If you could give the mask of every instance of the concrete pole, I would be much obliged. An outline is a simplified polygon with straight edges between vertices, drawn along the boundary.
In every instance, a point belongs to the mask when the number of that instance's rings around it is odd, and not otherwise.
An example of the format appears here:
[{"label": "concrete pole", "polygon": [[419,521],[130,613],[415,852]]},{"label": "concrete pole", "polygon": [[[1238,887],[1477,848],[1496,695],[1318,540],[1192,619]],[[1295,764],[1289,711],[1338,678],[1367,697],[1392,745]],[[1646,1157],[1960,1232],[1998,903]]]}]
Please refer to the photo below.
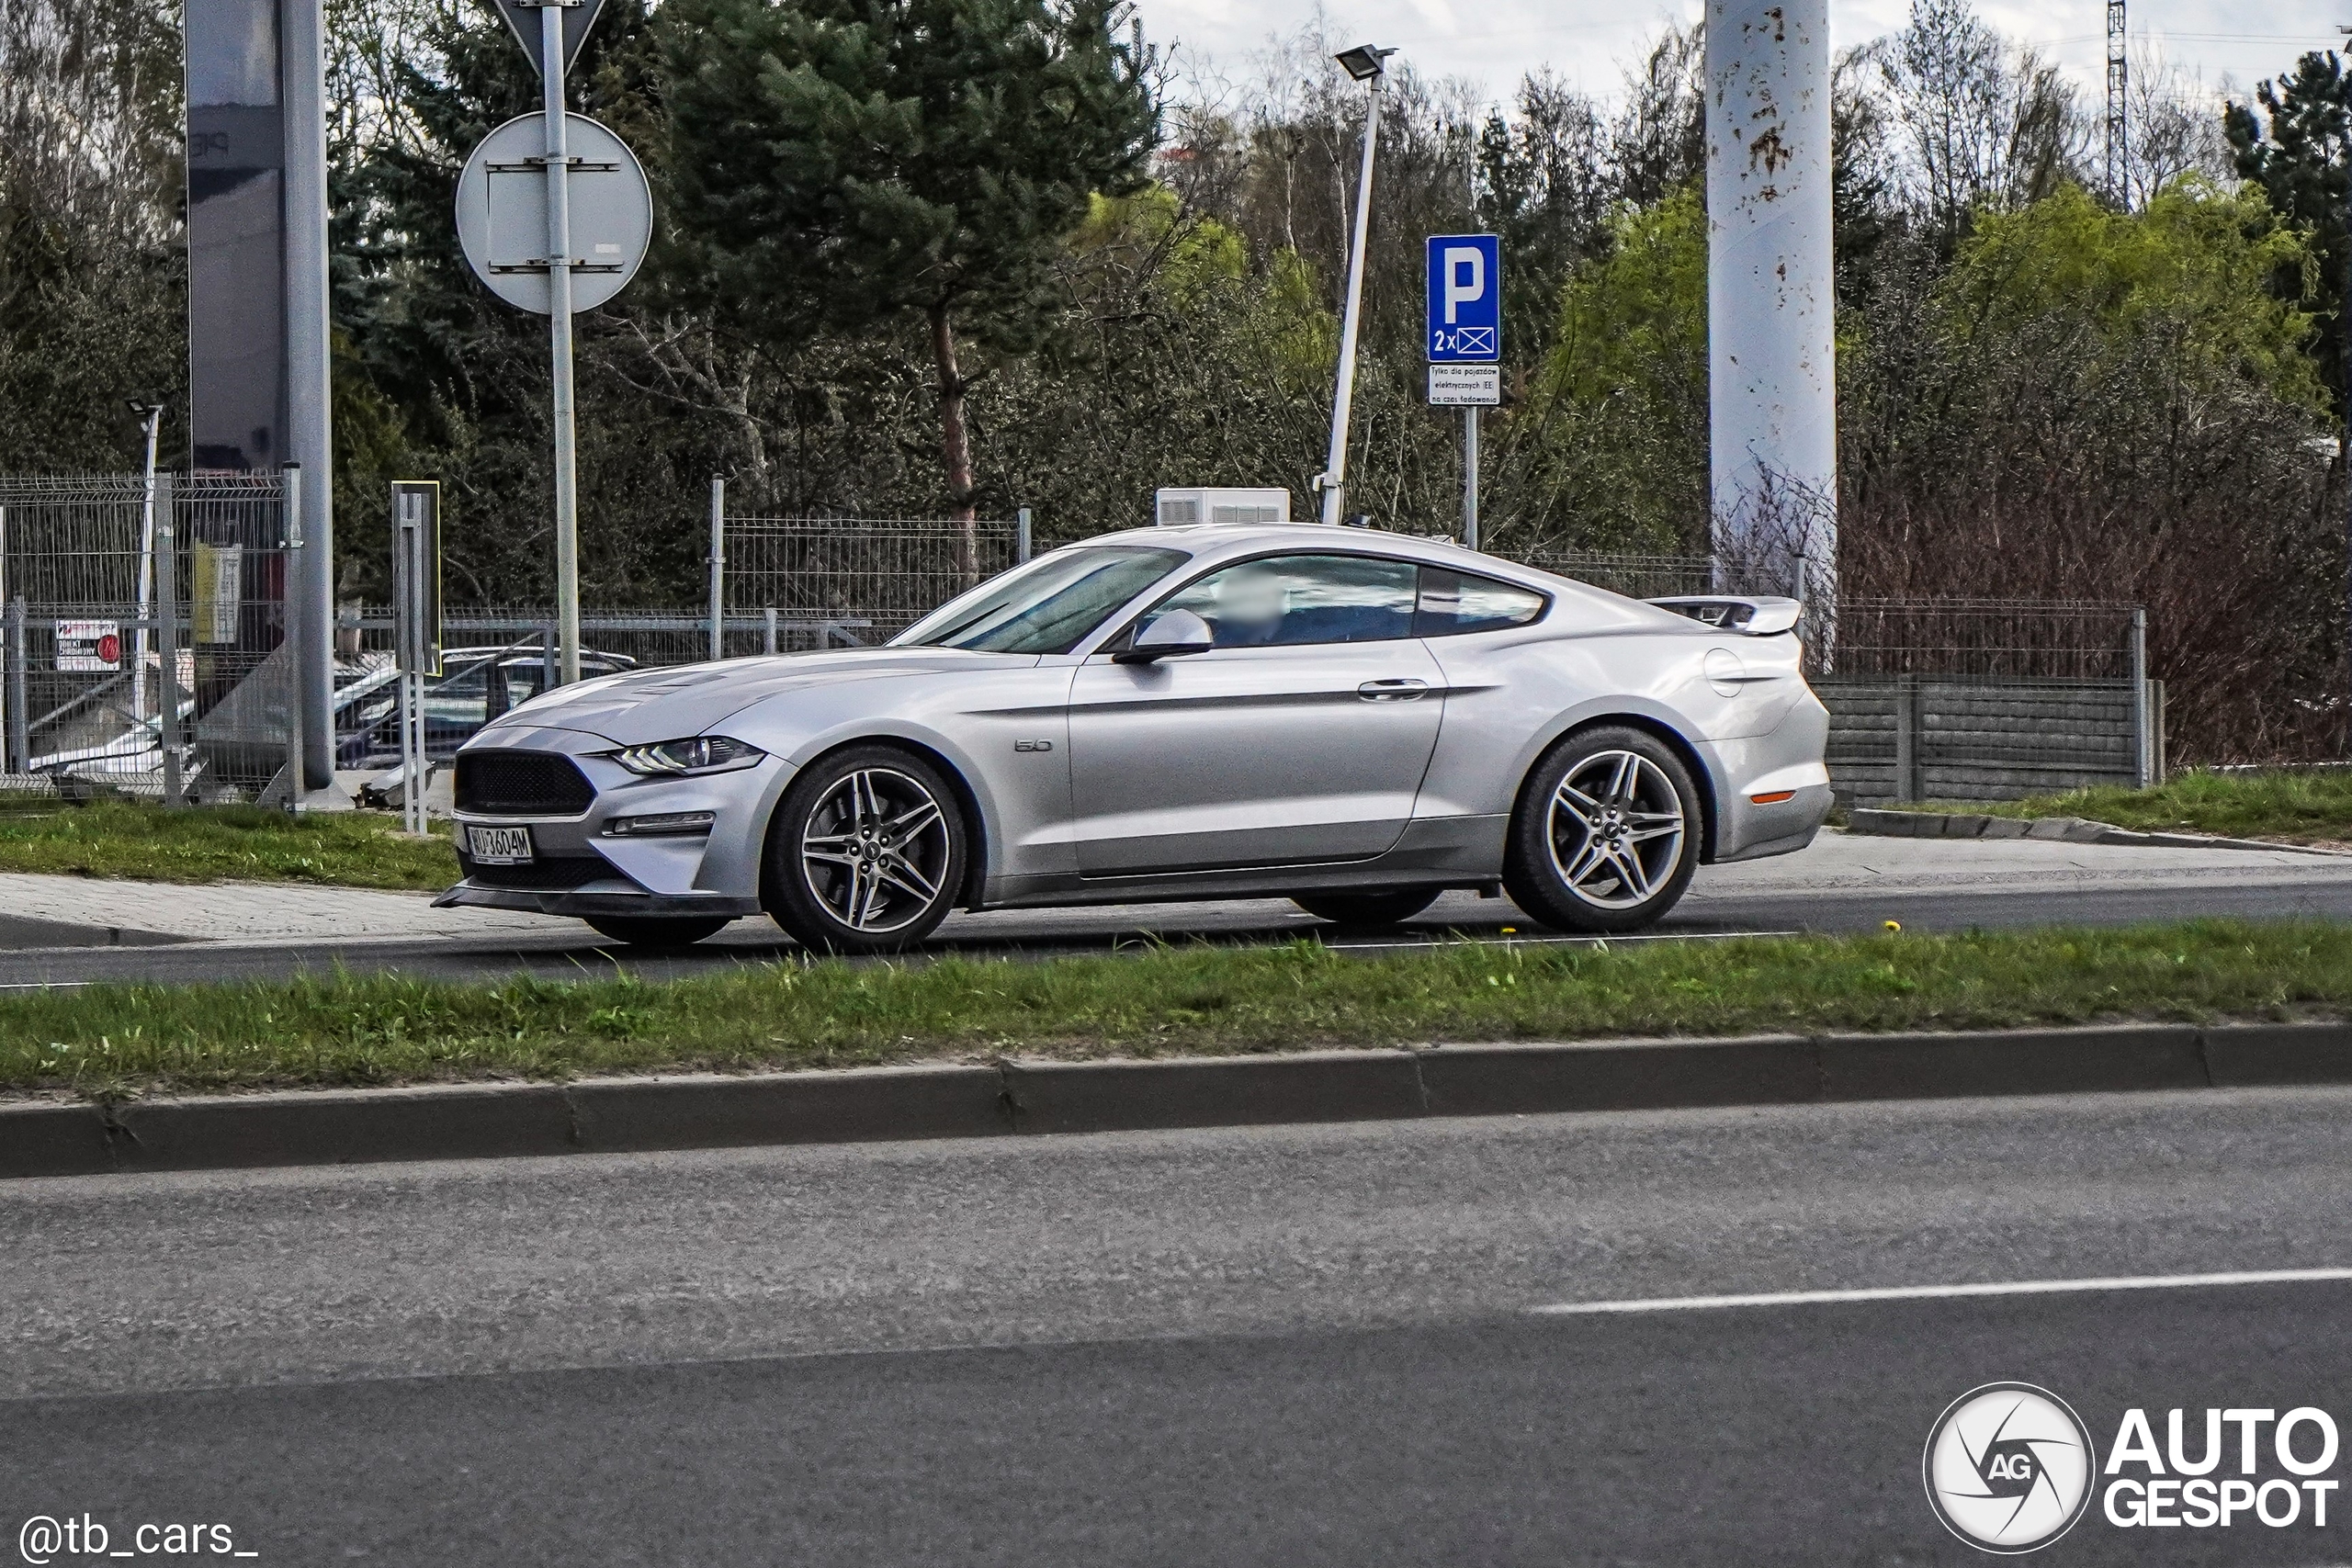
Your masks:
[{"label": "concrete pole", "polygon": [[1837,455],[1830,137],[1831,92],[1827,0],[1708,0],[1706,43],[1713,540],[1718,573],[1764,581],[1717,587],[1788,585],[1798,596],[1835,605]]},{"label": "concrete pole", "polygon": [[300,577],[287,588],[295,615],[297,664],[309,784],[322,788],[333,781],[332,683],[334,634],[332,433],[332,379],[323,0],[282,0],[281,61],[285,142],[285,247],[288,416],[286,457],[301,468]]},{"label": "concrete pole", "polygon": [[1346,455],[1355,365],[1377,135],[1385,73],[1374,73],[1368,83],[1366,123],[1363,141],[1359,186],[1351,251],[1327,468],[1317,482],[1321,491],[1320,521],[1330,525],[1341,522]]}]

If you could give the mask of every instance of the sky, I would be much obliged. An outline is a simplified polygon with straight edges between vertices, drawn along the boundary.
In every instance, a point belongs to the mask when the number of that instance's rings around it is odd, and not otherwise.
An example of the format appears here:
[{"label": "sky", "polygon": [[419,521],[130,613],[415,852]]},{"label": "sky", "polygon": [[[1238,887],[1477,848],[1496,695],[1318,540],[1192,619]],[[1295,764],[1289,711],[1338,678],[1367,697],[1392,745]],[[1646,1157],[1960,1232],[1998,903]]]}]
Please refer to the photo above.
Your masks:
[{"label": "sky", "polygon": [[[1506,100],[1521,73],[1544,66],[1590,93],[1613,93],[1624,64],[1668,21],[1693,21],[1704,8],[1697,0],[1139,0],[1147,38],[1180,47],[1188,62],[1246,75],[1248,60],[1275,35],[1296,31],[1320,12],[1334,41],[1395,45],[1425,76],[1467,78],[1490,100]],[[2135,60],[2148,47],[2216,89],[2228,83],[2243,94],[2262,77],[2280,74],[2301,51],[2335,43],[2337,21],[2352,22],[2352,0],[2131,0],[2129,20]],[[1978,14],[2013,38],[2032,43],[2090,85],[2104,81],[2105,0],[1977,0]],[[1841,49],[1901,28],[1909,0],[1830,0],[1833,42]]]}]

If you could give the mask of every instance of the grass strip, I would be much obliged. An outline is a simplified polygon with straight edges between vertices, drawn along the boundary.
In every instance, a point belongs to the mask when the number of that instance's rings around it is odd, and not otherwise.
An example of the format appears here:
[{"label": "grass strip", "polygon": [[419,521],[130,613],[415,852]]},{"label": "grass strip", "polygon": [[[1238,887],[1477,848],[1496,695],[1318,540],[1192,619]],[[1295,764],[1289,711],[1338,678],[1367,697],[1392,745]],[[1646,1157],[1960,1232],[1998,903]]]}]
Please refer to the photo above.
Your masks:
[{"label": "grass strip", "polygon": [[2150,789],[2099,786],[2002,803],[1936,802],[1892,808],[2027,818],[2077,816],[2139,831],[2183,831],[2301,842],[2352,841],[2352,768],[2228,773],[2193,770]]},{"label": "grass strip", "polygon": [[401,835],[395,818],[371,813],[320,813],[291,817],[280,811],[247,807],[212,807],[176,810],[135,802],[100,801],[79,805],[13,803],[0,813],[0,872],[64,874],[183,883],[279,882],[438,891],[458,880],[458,863],[444,824],[431,842]]},{"label": "grass strip", "polygon": [[2172,926],[1980,934],[1622,944],[1602,948],[1468,943],[1375,958],[1340,955],[1311,941],[1272,949],[1163,948],[1131,956],[1025,962],[956,958],[910,964],[766,964],[723,975],[655,983],[621,977],[458,984],[376,975],[191,987],[118,986],[14,994],[0,999],[0,1089],[108,1098],[141,1091],[358,1085],[672,1069],[800,1068],[1012,1053],[1070,1057],[1274,1052],[1327,1045],[1798,1031],[1974,1028],[2132,1018],[2182,1021],[2342,1013],[2352,1001],[2352,925],[2203,921]]}]

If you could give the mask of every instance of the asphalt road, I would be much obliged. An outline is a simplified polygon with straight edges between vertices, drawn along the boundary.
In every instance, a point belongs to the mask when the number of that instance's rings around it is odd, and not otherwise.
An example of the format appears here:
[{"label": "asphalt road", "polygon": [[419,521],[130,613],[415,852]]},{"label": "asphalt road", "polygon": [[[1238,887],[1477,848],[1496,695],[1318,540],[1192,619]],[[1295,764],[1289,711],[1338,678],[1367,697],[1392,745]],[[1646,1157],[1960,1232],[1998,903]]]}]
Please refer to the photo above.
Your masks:
[{"label": "asphalt road", "polygon": [[[155,1519],[224,1522],[260,1562],[287,1563],[1916,1564],[1983,1562],[1936,1524],[1919,1485],[1921,1444],[1947,1403],[1989,1380],[2039,1382],[2072,1402],[2104,1450],[2126,1409],[2215,1408],[2321,1406],[2352,1421],[2351,1283],[2338,1280],[1546,1316],[1535,1307],[1717,1294],[2268,1270],[2352,1264],[2352,1090],[2315,1090],[1511,1119],[17,1182],[0,1197],[0,1525],[89,1515],[118,1534]],[[2343,1506],[2326,1527],[2118,1529],[2093,1510],[2049,1562],[2322,1564],[2352,1561]]]},{"label": "asphalt road", "polygon": [[[1701,870],[1688,897],[1654,934],[1697,939],[1747,933],[1876,931],[1889,919],[1914,931],[2019,928],[2066,923],[2113,925],[2204,917],[2352,919],[2352,856],[2015,842],[1944,842],[1827,834],[1800,855]],[[527,973],[552,978],[613,974],[616,965],[654,979],[799,956],[800,950],[764,919],[744,919],[713,940],[683,952],[648,953],[607,943],[573,919],[470,936],[319,934],[265,942],[160,941],[151,933],[34,920],[0,919],[0,988],[115,978],[173,982],[323,972],[336,966],[459,980]],[[927,952],[1036,956],[1135,950],[1156,942],[1270,942],[1316,936],[1334,945],[1387,952],[1399,943],[1472,940],[1554,940],[1505,900],[1454,893],[1401,929],[1381,933],[1344,933],[1278,899],[993,912],[951,917]]]}]

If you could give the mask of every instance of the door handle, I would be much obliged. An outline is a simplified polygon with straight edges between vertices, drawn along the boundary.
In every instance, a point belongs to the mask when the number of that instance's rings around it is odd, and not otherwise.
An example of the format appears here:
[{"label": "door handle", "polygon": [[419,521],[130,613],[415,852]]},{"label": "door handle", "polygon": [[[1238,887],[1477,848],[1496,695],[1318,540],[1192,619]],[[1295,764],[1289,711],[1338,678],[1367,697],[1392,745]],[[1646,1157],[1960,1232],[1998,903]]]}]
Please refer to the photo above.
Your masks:
[{"label": "door handle", "polygon": [[1395,702],[1417,700],[1428,692],[1428,682],[1418,678],[1393,678],[1363,682],[1358,688],[1360,698],[1374,702]]}]

